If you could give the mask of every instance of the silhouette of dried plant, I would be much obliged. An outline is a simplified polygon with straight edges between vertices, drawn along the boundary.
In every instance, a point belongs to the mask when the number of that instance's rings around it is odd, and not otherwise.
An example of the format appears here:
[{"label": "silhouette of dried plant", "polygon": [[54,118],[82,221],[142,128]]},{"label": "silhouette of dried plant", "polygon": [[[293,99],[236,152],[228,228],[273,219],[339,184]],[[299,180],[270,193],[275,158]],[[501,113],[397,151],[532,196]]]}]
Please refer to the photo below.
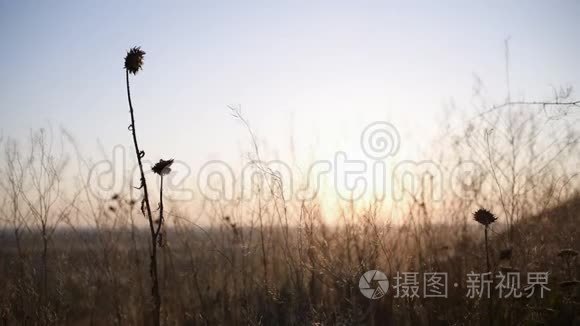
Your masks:
[{"label": "silhouette of dried plant", "polygon": [[161,176],[169,174],[171,170],[170,166],[172,165],[174,161],[173,159],[167,160],[160,159],[159,162],[154,165],[152,169],[153,172]]},{"label": "silhouette of dried plant", "polygon": [[150,263],[150,274],[152,285],[152,295],[154,304],[153,311],[153,321],[155,326],[160,326],[161,298],[159,287],[159,282],[157,260],[158,228],[156,231],[153,219],[146,180],[142,162],[145,152],[140,149],[138,144],[134,114],[134,110],[132,104],[130,91],[129,74],[135,75],[140,70],[142,70],[143,60],[145,53],[138,47],[133,47],[127,53],[125,58],[126,84],[128,100],[130,111],[131,123],[128,128],[132,133],[133,140],[140,173],[140,185],[137,189],[143,189],[143,197],[141,205],[142,211],[147,218],[149,223],[151,238]]},{"label": "silhouette of dried plant", "polygon": [[[488,232],[489,226],[497,220],[493,213],[485,209],[481,208],[473,214],[476,221],[484,226],[485,246],[486,261],[487,273],[491,272],[491,268],[490,264],[489,255]],[[490,295],[490,298],[488,304],[489,325],[493,325],[493,302]]]},{"label": "silhouette of dried plant", "polygon": [[478,209],[474,214],[474,220],[483,225],[487,228],[490,224],[494,223],[497,219],[491,212],[485,209]]},{"label": "silhouette of dried plant", "polygon": [[140,70],[142,70],[143,60],[146,53],[139,47],[132,47],[127,53],[125,59],[125,63],[124,67],[128,73],[135,74]]},{"label": "silhouette of dried plant", "polygon": [[163,183],[164,175],[171,173],[171,168],[170,168],[174,161],[173,159],[167,160],[160,159],[158,163],[153,166],[152,171],[160,176],[160,192],[159,199],[160,197],[159,208],[159,218],[154,222],[157,224],[157,228],[155,232],[155,235],[158,240],[158,246],[163,247],[167,240],[163,236],[162,229],[163,231],[164,218],[163,211],[164,213],[163,196]]}]

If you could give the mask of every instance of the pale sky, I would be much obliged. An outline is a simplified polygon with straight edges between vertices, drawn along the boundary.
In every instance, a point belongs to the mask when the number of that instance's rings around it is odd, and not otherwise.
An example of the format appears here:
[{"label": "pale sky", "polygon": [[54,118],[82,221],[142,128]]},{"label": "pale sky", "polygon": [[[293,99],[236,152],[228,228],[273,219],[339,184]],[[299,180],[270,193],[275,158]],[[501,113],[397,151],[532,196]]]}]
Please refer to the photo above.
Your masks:
[{"label": "pale sky", "polygon": [[453,99],[460,110],[469,110],[475,73],[487,86],[491,102],[500,103],[506,94],[504,39],[510,38],[511,81],[513,98],[542,99],[552,94],[551,86],[580,86],[580,2],[576,1],[269,1],[14,1],[0,0],[0,129],[2,135],[23,139],[30,129],[51,125],[68,129],[81,144],[86,155],[98,156],[98,141],[109,151],[116,145],[131,146],[122,57],[131,46],[140,46],[147,52],[143,71],[131,80],[141,144],[150,160],[173,157],[195,165],[209,159],[238,160],[241,152],[249,149],[249,137],[243,127],[229,115],[227,105],[240,105],[260,141],[266,142],[265,151],[287,158],[292,134],[296,151],[301,155],[319,159],[334,150],[351,150],[365,125],[376,120],[386,120],[394,124],[401,134],[401,153],[414,153],[426,145],[442,119],[442,108]]}]

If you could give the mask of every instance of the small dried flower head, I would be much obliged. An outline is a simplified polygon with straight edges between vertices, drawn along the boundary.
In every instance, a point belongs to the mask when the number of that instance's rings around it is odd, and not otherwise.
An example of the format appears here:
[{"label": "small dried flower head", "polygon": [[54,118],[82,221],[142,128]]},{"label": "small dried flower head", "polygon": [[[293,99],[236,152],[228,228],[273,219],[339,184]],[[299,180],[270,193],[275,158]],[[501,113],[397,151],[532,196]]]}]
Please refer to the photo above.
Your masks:
[{"label": "small dried flower head", "polygon": [[479,223],[487,227],[488,226],[497,220],[497,218],[489,211],[485,209],[478,209],[474,214],[474,219]]},{"label": "small dried flower head", "polygon": [[571,249],[563,249],[559,251],[558,256],[564,259],[570,259],[575,257],[578,256],[578,251]]},{"label": "small dried flower head", "polygon": [[128,72],[133,74],[135,75],[138,71],[142,69],[143,62],[144,56],[146,53],[139,47],[133,47],[128,51],[126,56],[125,59],[125,63],[124,67]]},{"label": "small dried flower head", "polygon": [[174,161],[173,159],[167,160],[160,159],[160,161],[153,166],[152,171],[157,174],[162,175],[166,175],[170,173],[171,171],[170,167],[173,163]]}]

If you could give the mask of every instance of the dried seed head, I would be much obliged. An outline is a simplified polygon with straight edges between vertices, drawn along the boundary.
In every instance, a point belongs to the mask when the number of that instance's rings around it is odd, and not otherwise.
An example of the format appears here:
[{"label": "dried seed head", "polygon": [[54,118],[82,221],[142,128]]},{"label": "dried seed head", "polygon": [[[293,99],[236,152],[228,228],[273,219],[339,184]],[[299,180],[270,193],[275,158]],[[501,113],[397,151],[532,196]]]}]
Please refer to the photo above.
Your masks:
[{"label": "dried seed head", "polygon": [[478,210],[474,213],[474,219],[479,223],[487,227],[488,226],[496,221],[498,219],[491,212],[483,208]]},{"label": "dried seed head", "polygon": [[126,56],[125,59],[125,63],[124,68],[130,73],[134,74],[134,75],[140,70],[142,70],[143,60],[146,53],[139,47],[133,47],[128,51]]},{"label": "dried seed head", "polygon": [[152,171],[157,174],[160,175],[166,175],[170,173],[171,171],[170,166],[173,164],[174,160],[172,159],[168,160],[164,160],[160,159],[160,161],[153,166]]}]

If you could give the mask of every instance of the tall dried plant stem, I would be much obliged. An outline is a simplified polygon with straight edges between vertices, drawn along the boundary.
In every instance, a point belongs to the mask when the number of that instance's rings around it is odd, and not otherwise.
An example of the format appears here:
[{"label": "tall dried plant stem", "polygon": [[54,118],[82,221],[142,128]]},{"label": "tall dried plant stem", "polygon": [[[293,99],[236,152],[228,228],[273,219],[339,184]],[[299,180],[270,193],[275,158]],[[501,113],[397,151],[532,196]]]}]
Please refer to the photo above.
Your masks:
[{"label": "tall dried plant stem", "polygon": [[160,191],[159,196],[160,200],[159,205],[159,218],[157,221],[157,227],[155,231],[155,239],[157,239],[157,243],[159,247],[164,247],[163,240],[164,242],[163,235],[160,233],[162,232],[162,228],[164,221],[164,217],[163,190],[163,178],[164,180],[163,174],[164,173],[160,174]]},{"label": "tall dried plant stem", "polygon": [[488,238],[488,226],[485,226],[484,232],[485,236],[485,244],[486,258],[486,262],[487,272],[490,272],[490,266],[489,255]]},{"label": "tall dried plant stem", "polygon": [[[489,227],[490,226],[486,225],[484,230],[485,240],[486,262],[487,272],[490,273],[491,271],[489,255],[488,236],[488,231]],[[493,324],[493,294],[490,294],[490,296],[488,302],[488,315],[489,325],[492,326]],[[492,288],[493,290],[493,285]]]},{"label": "tall dried plant stem", "polygon": [[159,218],[157,228],[158,229],[154,232],[157,239],[159,235],[160,234],[162,225],[163,225],[164,220],[163,211],[164,213],[163,196],[163,174],[161,174],[160,177],[160,193],[159,212]]},{"label": "tall dried plant stem", "polygon": [[136,129],[134,116],[134,112],[131,99],[129,77],[129,70],[126,68],[126,82],[128,101],[130,110],[131,122],[130,129],[132,133],[133,140],[137,159],[140,173],[140,186],[143,190],[143,202],[144,202],[150,229],[151,237],[150,266],[150,274],[152,285],[152,295],[154,303],[153,316],[154,326],[160,326],[160,321],[161,299],[159,288],[157,261],[157,234],[154,227],[154,223],[151,210],[147,185],[143,168],[142,159],[144,153],[139,148],[136,133]]}]

